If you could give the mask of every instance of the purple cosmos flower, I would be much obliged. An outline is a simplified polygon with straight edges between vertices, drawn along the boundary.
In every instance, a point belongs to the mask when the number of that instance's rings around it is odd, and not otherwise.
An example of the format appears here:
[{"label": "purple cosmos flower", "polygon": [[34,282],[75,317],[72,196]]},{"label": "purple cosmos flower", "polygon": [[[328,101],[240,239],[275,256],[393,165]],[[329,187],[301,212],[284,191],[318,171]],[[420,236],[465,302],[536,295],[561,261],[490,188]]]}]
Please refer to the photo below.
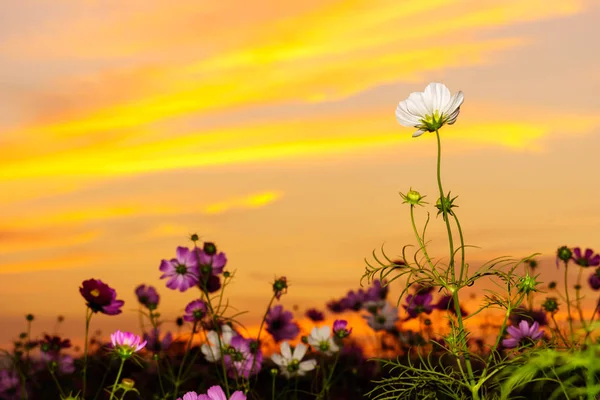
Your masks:
[{"label": "purple cosmos flower", "polygon": [[344,306],[340,300],[330,300],[326,305],[327,308],[332,312],[337,314],[338,313],[345,311],[345,310]]},{"label": "purple cosmos flower", "polygon": [[221,252],[212,254],[208,253],[202,249],[197,248],[195,251],[197,256],[200,274],[204,276],[216,275],[222,273],[223,270],[227,262],[227,258],[225,253]]},{"label": "purple cosmos flower", "polygon": [[312,308],[307,310],[305,315],[314,322],[319,322],[324,320],[325,318],[323,313],[314,308]]},{"label": "purple cosmos flower", "polygon": [[349,291],[345,297],[341,299],[341,303],[343,308],[349,310],[359,311],[361,309],[364,302],[366,298],[366,294],[364,290],[360,289],[357,291]]},{"label": "purple cosmos flower", "polygon": [[58,355],[62,349],[70,348],[72,346],[70,340],[71,339],[62,339],[58,336],[52,336],[45,334],[44,339],[34,343],[35,345],[39,344],[42,353],[47,353],[51,355]]},{"label": "purple cosmos flower", "polygon": [[178,289],[181,293],[198,283],[198,264],[195,254],[186,247],[179,246],[176,250],[176,255],[177,257],[168,261],[164,259],[162,260],[159,268],[163,273],[159,279],[169,278],[166,285],[169,288],[174,290]]},{"label": "purple cosmos flower", "polygon": [[365,297],[365,301],[373,301],[378,302],[376,301],[386,300],[389,290],[388,286],[383,286],[379,280],[374,280],[368,290]]},{"label": "purple cosmos flower", "polygon": [[142,340],[139,336],[134,334],[130,332],[124,332],[117,330],[116,332],[110,335],[111,339],[112,346],[120,357],[124,359],[130,358],[133,354],[141,350],[146,346],[147,342]]},{"label": "purple cosmos flower", "polygon": [[573,249],[573,254],[572,258],[575,262],[577,264],[583,267],[596,266],[600,266],[600,254],[594,254],[593,250],[589,248],[586,249],[584,254],[582,255],[581,248],[578,247]]},{"label": "purple cosmos flower", "polygon": [[152,286],[147,286],[143,284],[138,286],[135,290],[136,295],[140,304],[141,304],[150,310],[154,310],[157,308],[159,301],[159,295],[156,289]]},{"label": "purple cosmos flower", "polygon": [[79,288],[81,294],[87,302],[87,305],[94,313],[99,312],[109,315],[116,315],[122,312],[120,308],[124,305],[124,301],[120,300],[116,300],[116,291],[100,280],[90,279],[82,282],[82,287]]},{"label": "purple cosmos flower", "polygon": [[419,314],[424,313],[429,314],[433,311],[432,298],[431,293],[422,294],[422,292],[415,295],[408,295],[406,299],[407,305],[403,305],[403,306],[409,315],[407,319],[416,318]]},{"label": "purple cosmos flower", "polygon": [[508,338],[503,340],[502,343],[505,348],[514,348],[520,346],[529,345],[538,340],[543,336],[543,331],[539,330],[539,325],[536,321],[530,326],[526,320],[523,320],[519,323],[518,328],[510,325],[507,329],[509,336]]},{"label": "purple cosmos flower", "polygon": [[588,280],[590,287],[594,290],[599,290],[600,288],[600,268],[597,268],[595,272],[596,273],[591,274]]},{"label": "purple cosmos flower", "polygon": [[20,392],[19,394],[20,383],[18,375],[16,371],[0,370],[0,393],[8,399],[20,399]]},{"label": "purple cosmos flower", "polygon": [[[450,312],[455,315],[456,315],[456,310],[454,306],[453,297],[450,295],[443,295],[438,302],[434,307],[435,308],[442,311],[446,311]],[[462,316],[466,316],[467,312],[461,307],[459,307]]]},{"label": "purple cosmos flower", "polygon": [[208,310],[207,304],[203,300],[197,299],[199,300],[194,300],[187,305],[185,311],[184,320],[190,322],[198,322],[202,320],[206,314]]},{"label": "purple cosmos flower", "polygon": [[208,279],[206,283],[206,291],[209,293],[213,293],[217,291],[221,288],[221,284],[220,277],[216,275],[211,275]]},{"label": "purple cosmos flower", "polygon": [[299,334],[300,330],[299,326],[293,321],[293,314],[288,311],[284,311],[282,305],[276,305],[268,311],[265,321],[267,325],[266,331],[271,334],[271,335],[276,342],[287,339],[292,340]]},{"label": "purple cosmos flower", "polygon": [[334,335],[341,339],[348,337],[352,331],[352,328],[348,329],[347,330],[348,324],[349,323],[345,320],[335,320],[333,324],[333,331]]},{"label": "purple cosmos flower", "polygon": [[143,334],[143,340],[146,341],[146,348],[151,351],[155,353],[167,350],[172,342],[173,338],[171,332],[167,332],[161,340],[160,337],[160,330],[156,329],[153,329],[150,334],[146,333]]},{"label": "purple cosmos flower", "polygon": [[229,347],[224,355],[224,360],[227,367],[229,376],[233,379],[236,379],[240,377],[247,378],[252,375],[256,374],[260,371],[263,359],[263,354],[259,347],[255,347],[254,354],[251,350],[251,340],[238,336],[234,336],[231,340]]},{"label": "purple cosmos flower", "polygon": [[45,363],[56,362],[56,371],[60,374],[71,374],[75,372],[74,360],[71,356],[63,354],[58,354],[46,353],[42,352],[40,356],[41,361]]},{"label": "purple cosmos flower", "polygon": [[[208,389],[207,394],[200,394],[200,395],[195,392],[189,392],[184,395],[183,398],[179,398],[176,400],[227,400],[226,394],[220,386],[213,386]],[[240,391],[234,391],[229,399],[230,400],[245,400],[248,398]]]}]

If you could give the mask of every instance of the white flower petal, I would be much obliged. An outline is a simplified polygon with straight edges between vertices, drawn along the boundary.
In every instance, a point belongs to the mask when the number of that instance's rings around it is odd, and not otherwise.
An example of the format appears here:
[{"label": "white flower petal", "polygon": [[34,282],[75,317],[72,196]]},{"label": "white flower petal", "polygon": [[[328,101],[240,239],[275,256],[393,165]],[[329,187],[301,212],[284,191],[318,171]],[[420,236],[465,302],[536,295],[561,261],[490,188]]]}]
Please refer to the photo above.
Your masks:
[{"label": "white flower petal", "polygon": [[292,358],[298,360],[298,361],[302,360],[302,359],[306,353],[307,349],[307,346],[302,343],[299,343],[295,348],[293,353]]},{"label": "white flower petal", "polygon": [[232,329],[229,325],[224,325],[221,327],[222,331],[222,344],[226,345],[230,345],[232,337],[233,337],[234,333]]},{"label": "white flower petal", "polygon": [[271,360],[277,365],[281,367],[287,366],[288,363],[286,361],[282,355],[278,354],[274,354],[271,356]]},{"label": "white flower petal", "polygon": [[339,346],[331,339],[329,342],[329,351],[333,353],[339,351]]},{"label": "white flower petal", "polygon": [[327,340],[330,336],[330,330],[331,330],[330,326],[326,325],[318,329],[318,337],[322,339],[320,340]]},{"label": "white flower petal", "polygon": [[216,331],[209,331],[207,334],[207,338],[209,342],[213,345],[217,345],[219,342],[219,337]]},{"label": "white flower petal", "polygon": [[286,341],[282,343],[280,347],[282,356],[288,361],[292,359],[292,354],[290,346],[288,342]]},{"label": "white flower petal", "polygon": [[422,134],[426,132],[427,131],[422,130],[418,130],[413,133],[412,137],[418,137],[422,135]]},{"label": "white flower petal", "polygon": [[406,107],[406,101],[402,101],[398,106],[396,110],[396,118],[399,123],[404,126],[408,127],[412,127],[416,126],[420,124],[420,118],[410,113]]},{"label": "white flower petal", "polygon": [[407,110],[412,114],[418,116],[420,120],[427,115],[432,114],[432,110],[429,104],[426,103],[425,97],[423,93],[419,92],[412,92],[406,101]]},{"label": "white flower petal", "polygon": [[300,362],[298,366],[299,367],[299,371],[306,372],[315,369],[317,362],[316,360],[305,360],[307,361]]}]

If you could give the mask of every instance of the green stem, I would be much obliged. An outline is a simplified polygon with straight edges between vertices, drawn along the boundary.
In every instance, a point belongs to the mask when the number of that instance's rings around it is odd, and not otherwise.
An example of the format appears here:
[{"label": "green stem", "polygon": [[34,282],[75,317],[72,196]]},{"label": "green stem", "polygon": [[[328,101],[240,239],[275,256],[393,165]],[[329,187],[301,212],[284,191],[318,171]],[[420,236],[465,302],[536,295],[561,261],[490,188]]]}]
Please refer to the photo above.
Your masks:
[{"label": "green stem", "polygon": [[54,372],[53,368],[50,368],[50,366],[48,366],[48,369],[58,389],[61,396],[61,397],[65,397],[64,393],[60,384]]},{"label": "green stem", "polygon": [[564,283],[566,300],[567,306],[568,318],[570,333],[570,344],[567,346],[570,347],[575,344],[574,343],[574,334],[572,317],[571,312],[571,305],[569,297],[568,276],[568,262],[565,262],[564,277]]},{"label": "green stem", "polygon": [[581,306],[581,296],[580,298],[581,290],[581,283],[583,268],[582,269],[580,266],[577,280],[576,293],[576,305],[581,323],[583,328],[587,331],[587,327],[586,323]]},{"label": "green stem", "polygon": [[86,394],[87,378],[88,351],[88,347],[89,327],[91,319],[93,315],[93,311],[88,307],[86,310],[85,334],[84,341],[84,355],[83,376],[82,398],[85,399]]},{"label": "green stem", "polygon": [[111,400],[114,398],[114,394],[118,385],[119,380],[122,372],[125,361],[125,359],[122,359],[121,362],[114,385],[113,386],[109,400]]},{"label": "green stem", "polygon": [[445,287],[445,281],[441,278],[436,269],[427,252],[425,244],[423,242],[417,229],[414,217],[414,205],[411,205],[410,210],[411,223],[416,237],[420,247],[430,267],[433,274],[440,282]]},{"label": "green stem", "polygon": [[158,359],[156,359],[157,373],[162,396],[165,397],[165,392],[162,379],[160,367],[160,360]]},{"label": "green stem", "polygon": [[551,318],[554,323],[556,331],[563,342],[563,343],[568,349],[569,345],[566,339],[563,335],[554,316],[554,313],[551,313]]},{"label": "green stem", "polygon": [[452,214],[456,223],[459,235],[460,242],[461,244],[460,249],[461,247],[461,268],[459,278],[458,285],[461,285],[463,280],[464,274],[468,275],[468,271],[466,271],[465,266],[466,268],[465,261],[465,247],[463,233],[462,229],[457,216],[455,212],[452,213]]},{"label": "green stem", "polygon": [[[274,301],[276,298],[276,294],[274,294],[271,298],[268,304],[264,315],[263,316],[257,335],[257,337],[256,341],[257,347],[256,352],[260,351],[260,337],[268,314]],[[255,358],[254,356],[252,365],[250,370],[250,374],[254,371],[256,360],[256,356]],[[258,379],[258,374],[256,374],[256,377],[255,384]]]},{"label": "green stem", "polygon": [[438,186],[440,194],[440,202],[442,207],[443,217],[446,224],[449,242],[449,256],[450,254],[449,267],[453,283],[455,279],[454,262],[454,246],[452,232],[449,219],[447,218],[449,210],[447,209],[447,205],[444,199],[444,193],[442,185],[441,176],[441,142],[438,129],[436,130],[437,146],[438,150],[437,155],[437,178]]},{"label": "green stem", "polygon": [[318,400],[323,399],[326,394],[329,398],[329,394],[330,384],[334,372],[338,362],[341,349],[336,353],[336,356],[333,364],[326,379],[324,381],[322,389],[320,393],[317,398]]},{"label": "green stem", "polygon": [[275,394],[276,374],[271,374],[272,376],[272,392],[271,399],[274,400],[275,400]]},{"label": "green stem", "polygon": [[174,400],[177,398],[178,392],[179,387],[181,383],[181,376],[185,362],[191,346],[196,329],[197,325],[197,321],[194,321],[192,332],[189,339],[184,352],[183,358],[180,365],[175,383],[175,388],[174,392],[173,397]]},{"label": "green stem", "polygon": [[443,215],[447,230],[449,243],[449,254],[450,256],[449,265],[452,281],[452,288],[451,292],[453,299],[456,312],[459,331],[459,335],[454,334],[460,338],[464,354],[464,357],[470,384],[472,391],[473,400],[479,400],[479,388],[475,383],[475,379],[468,349],[465,332],[462,314],[460,311],[460,305],[458,291],[455,280],[456,276],[454,269],[454,246],[452,232],[448,215],[449,211],[446,204],[444,194],[441,178],[441,142],[439,132],[440,131],[436,130],[437,146],[437,179],[440,195],[440,199]]}]

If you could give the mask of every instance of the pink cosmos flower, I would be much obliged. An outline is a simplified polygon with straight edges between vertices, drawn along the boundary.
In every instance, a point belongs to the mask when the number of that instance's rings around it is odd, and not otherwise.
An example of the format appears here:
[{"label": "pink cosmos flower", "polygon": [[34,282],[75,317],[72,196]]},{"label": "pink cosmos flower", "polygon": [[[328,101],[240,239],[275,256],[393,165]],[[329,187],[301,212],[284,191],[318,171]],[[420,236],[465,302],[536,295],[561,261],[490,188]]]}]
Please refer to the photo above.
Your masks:
[{"label": "pink cosmos flower", "polygon": [[348,337],[352,331],[352,328],[348,329],[348,322],[345,320],[335,320],[333,324],[333,332],[335,336],[341,339]]},{"label": "pink cosmos flower", "polygon": [[207,303],[199,299],[191,301],[186,307],[185,310],[184,320],[190,322],[197,322],[201,321],[206,314],[208,310]]},{"label": "pink cosmos flower", "polygon": [[[207,394],[198,394],[194,392],[189,392],[184,395],[183,398],[178,398],[178,400],[228,400],[223,389],[219,386],[213,386],[207,390]],[[240,391],[236,391],[230,396],[229,400],[245,400],[248,398]]]},{"label": "pink cosmos flower", "polygon": [[507,329],[509,336],[508,338],[503,340],[502,343],[505,348],[514,348],[520,345],[528,345],[540,339],[543,335],[543,331],[540,330],[538,322],[534,322],[530,327],[529,323],[525,320],[523,320],[519,323],[518,328],[510,325]]},{"label": "pink cosmos flower", "polygon": [[120,357],[124,359],[130,358],[133,354],[141,350],[146,346],[147,342],[142,340],[139,336],[134,334],[130,332],[124,332],[117,330],[116,332],[110,335],[112,345],[115,350]]},{"label": "pink cosmos flower", "polygon": [[268,310],[268,312],[265,321],[267,325],[266,331],[273,337],[273,339],[278,342],[287,339],[292,340],[300,333],[300,329],[297,323],[293,322],[293,314],[288,311],[284,311],[282,305],[277,305]]},{"label": "pink cosmos flower", "polygon": [[121,308],[124,304],[124,301],[120,300],[116,300],[116,291],[100,280],[90,279],[82,282],[82,287],[79,288],[81,294],[87,302],[87,305],[94,313],[99,312],[109,315],[116,315],[122,313]]},{"label": "pink cosmos flower", "polygon": [[142,284],[138,286],[135,290],[136,295],[140,304],[151,310],[155,310],[158,305],[160,297],[156,289],[152,286],[147,286]]},{"label": "pink cosmos flower", "polygon": [[187,248],[180,246],[176,248],[176,255],[177,257],[168,261],[164,259],[161,262],[160,269],[163,273],[159,279],[169,278],[166,285],[168,288],[182,292],[197,284],[199,277],[199,273],[197,259],[195,253]]},{"label": "pink cosmos flower", "polygon": [[583,267],[596,266],[600,266],[600,254],[594,254],[593,250],[589,248],[586,249],[584,254],[582,254],[582,249],[578,247],[573,249],[573,254],[572,258],[575,262],[577,264]]}]

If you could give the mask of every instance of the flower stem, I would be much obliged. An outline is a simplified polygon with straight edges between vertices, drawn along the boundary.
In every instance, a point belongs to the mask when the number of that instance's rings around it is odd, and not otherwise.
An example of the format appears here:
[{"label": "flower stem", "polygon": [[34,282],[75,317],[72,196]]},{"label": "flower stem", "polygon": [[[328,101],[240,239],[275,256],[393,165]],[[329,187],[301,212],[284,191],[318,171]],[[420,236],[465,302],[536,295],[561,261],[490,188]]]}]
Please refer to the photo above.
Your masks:
[{"label": "flower stem", "polygon": [[[256,342],[257,346],[256,352],[260,351],[260,338],[266,319],[267,316],[276,297],[275,293],[271,298],[268,304],[264,315],[263,316],[261,323],[258,330]],[[256,353],[254,356],[252,365],[250,371],[250,375],[254,371],[256,362]],[[256,378],[255,383],[257,382],[258,378],[258,374],[256,374]],[[250,381],[250,378],[248,378],[248,381]]]},{"label": "flower stem", "polygon": [[175,383],[175,388],[174,392],[173,397],[174,400],[177,398],[179,386],[180,386],[181,382],[180,380],[184,365],[191,346],[196,329],[197,325],[197,321],[194,321],[192,332],[185,348],[183,358],[180,365]]},{"label": "flower stem", "polygon": [[564,283],[566,300],[567,306],[568,318],[570,333],[570,344],[567,346],[570,347],[575,344],[574,343],[574,334],[572,317],[571,312],[571,305],[569,297],[568,278],[568,262],[565,262]]},{"label": "flower stem", "polygon": [[53,369],[48,366],[48,369],[59,391],[61,397],[65,397],[64,393],[60,384],[57,378]]},{"label": "flower stem", "polygon": [[114,394],[117,387],[118,387],[118,383],[122,372],[125,361],[125,359],[122,359],[121,362],[114,385],[113,386],[109,400],[111,400],[114,398]]},{"label": "flower stem", "polygon": [[93,315],[93,311],[88,307],[86,310],[85,334],[84,339],[84,359],[83,372],[82,397],[84,400],[86,395],[87,377],[88,352],[88,347],[89,327],[91,319]]},{"label": "flower stem", "polygon": [[576,307],[578,311],[580,320],[583,328],[587,331],[587,327],[586,323],[581,306],[581,300],[582,298],[580,297],[581,291],[581,283],[583,268],[582,269],[580,266],[577,280],[576,291]]},{"label": "flower stem", "polygon": [[454,246],[452,232],[450,225],[450,222],[448,218],[448,212],[447,205],[444,199],[444,193],[441,180],[441,142],[438,129],[436,130],[437,146],[438,150],[437,155],[437,178],[438,186],[440,194],[440,202],[442,207],[443,217],[446,224],[448,234],[449,244],[449,253],[450,257],[449,262],[449,268],[451,273],[452,281],[456,280],[455,279],[454,262]]}]

